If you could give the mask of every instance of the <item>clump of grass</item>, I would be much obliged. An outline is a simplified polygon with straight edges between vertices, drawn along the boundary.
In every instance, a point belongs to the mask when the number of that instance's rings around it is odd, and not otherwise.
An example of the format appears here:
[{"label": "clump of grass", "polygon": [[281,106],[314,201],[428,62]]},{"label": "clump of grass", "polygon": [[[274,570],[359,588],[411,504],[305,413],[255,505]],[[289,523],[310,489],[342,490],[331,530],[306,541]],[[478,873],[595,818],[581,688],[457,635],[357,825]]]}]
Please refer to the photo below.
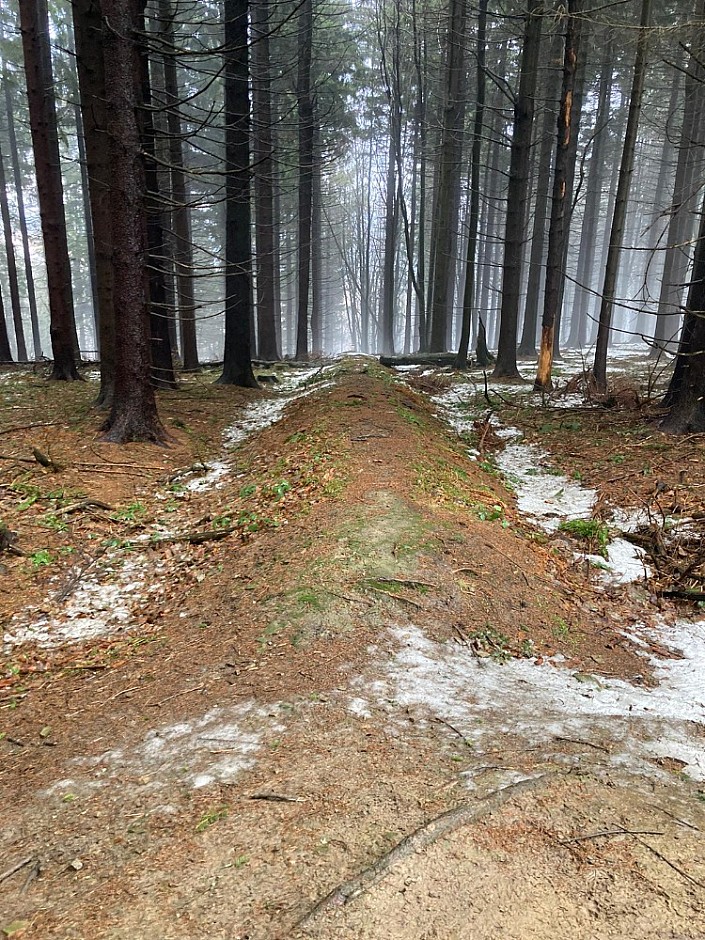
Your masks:
[{"label": "clump of grass", "polygon": [[579,540],[588,543],[592,552],[606,558],[608,557],[609,531],[606,524],[596,519],[575,519],[566,521],[560,524],[559,529]]}]

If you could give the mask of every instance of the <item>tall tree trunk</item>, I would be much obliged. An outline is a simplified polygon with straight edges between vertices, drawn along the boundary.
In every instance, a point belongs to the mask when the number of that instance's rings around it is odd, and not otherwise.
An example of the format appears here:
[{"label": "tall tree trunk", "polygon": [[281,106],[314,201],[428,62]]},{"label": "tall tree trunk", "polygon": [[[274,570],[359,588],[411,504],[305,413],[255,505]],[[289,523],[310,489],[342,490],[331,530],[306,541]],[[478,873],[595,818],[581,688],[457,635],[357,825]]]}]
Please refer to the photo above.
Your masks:
[{"label": "tall tree trunk", "polygon": [[111,194],[112,172],[110,145],[107,133],[106,87],[103,51],[100,39],[103,26],[103,13],[100,0],[73,0],[74,36],[76,51],[76,61],[89,183],[89,192],[97,281],[97,311],[100,357],[100,389],[98,404],[107,408],[111,407],[114,388],[115,354],[115,315],[113,305],[113,271]]},{"label": "tall tree trunk", "polygon": [[572,198],[572,176],[570,163],[575,161],[575,148],[571,146],[575,139],[578,130],[574,123],[574,98],[578,57],[580,53],[580,29],[581,0],[568,0],[568,13],[566,26],[562,92],[558,121],[558,129],[548,246],[541,341],[536,379],[534,387],[536,391],[550,389],[554,346],[554,331],[560,307],[561,285],[564,277],[565,255]]},{"label": "tall tree trunk", "polygon": [[7,262],[7,269],[17,350],[17,358],[19,362],[27,362],[28,358],[25,340],[14,246],[12,236],[12,226],[9,210],[5,172],[4,159],[0,151],[0,213],[2,220]]},{"label": "tall tree trunk", "polygon": [[506,216],[499,342],[494,378],[520,378],[516,360],[516,353],[520,291],[527,208],[531,142],[541,35],[542,0],[528,0],[519,89],[515,103]]},{"label": "tall tree trunk", "polygon": [[100,352],[98,300],[98,281],[95,243],[90,196],[90,187],[86,145],[80,103],[75,103],[73,108],[81,179],[81,193],[85,220],[87,260],[93,317],[93,322],[96,346],[96,352]]},{"label": "tall tree trunk", "polygon": [[252,261],[250,197],[250,179],[251,175],[249,145],[250,127],[250,107],[248,83],[248,0],[224,0],[225,36],[225,106],[224,110],[225,128],[226,212],[225,343],[223,372],[218,380],[220,384],[233,384],[245,387],[259,387],[252,369],[250,346],[250,326],[252,310],[251,274]]},{"label": "tall tree trunk", "polygon": [[312,230],[311,253],[311,340],[313,353],[320,356],[323,351],[323,318],[324,314],[323,273],[323,231],[322,220],[323,204],[322,157],[319,125],[316,117],[314,117],[314,136],[312,169],[313,173],[312,188]]},{"label": "tall tree trunk", "polygon": [[387,162],[385,200],[384,244],[381,305],[380,314],[380,352],[384,355],[394,355],[394,325],[396,270],[396,235],[398,226],[396,173],[395,136],[394,130],[390,127]]},{"label": "tall tree trunk", "polygon": [[[146,186],[145,213],[148,259],[149,295],[149,314],[151,337],[152,367],[152,380],[157,388],[176,388],[177,384],[174,370],[169,325],[171,311],[167,303],[167,258],[163,222],[163,211],[164,199],[160,189],[156,157],[156,145],[153,115],[148,50],[142,45],[140,59],[142,86],[141,98],[143,107],[141,113],[140,129],[145,159],[145,180]],[[142,22],[142,31],[146,36],[146,24]],[[143,9],[147,0],[141,0]]]},{"label": "tall tree trunk", "polygon": [[598,105],[586,189],[585,204],[580,239],[580,248],[570,333],[568,343],[569,347],[584,347],[587,341],[588,329],[588,308],[592,295],[590,289],[596,251],[596,239],[604,177],[604,145],[607,139],[607,126],[610,114],[610,99],[613,76],[612,38],[609,33],[605,37],[604,55],[601,66]]},{"label": "tall tree trunk", "polygon": [[[700,189],[694,182],[694,171],[699,159],[698,144],[702,145],[703,112],[705,108],[705,68],[702,61],[705,51],[705,31],[701,24],[686,69],[684,110],[678,152],[672,204],[666,241],[667,247],[665,255],[651,357],[658,358],[664,350],[673,351],[682,313],[681,305],[690,257],[690,252],[686,244],[689,238],[694,196]],[[705,2],[699,10],[701,20],[705,19]]]},{"label": "tall tree trunk", "polygon": [[448,0],[448,32],[445,74],[443,119],[436,174],[432,239],[434,258],[433,270],[432,301],[429,307],[431,318],[431,351],[440,352],[446,348],[448,321],[451,315],[449,299],[453,296],[454,265],[453,260],[455,236],[457,232],[458,201],[455,196],[460,175],[465,104],[465,70],[464,59],[467,12],[467,0]]},{"label": "tall tree trunk", "polygon": [[274,173],[269,32],[270,27],[269,0],[253,0],[251,7],[252,29],[253,150],[255,166],[254,184],[257,279],[257,319],[259,354],[262,359],[274,361],[280,358],[278,346],[276,320],[281,317],[276,301],[275,278],[276,250],[274,200]]},{"label": "tall tree trunk", "polygon": [[151,378],[150,339],[148,313],[147,279],[144,264],[146,245],[144,221],[145,179],[137,110],[141,102],[142,78],[139,39],[143,24],[144,0],[101,0],[105,23],[103,34],[105,74],[111,76],[106,85],[107,128],[110,150],[112,240],[115,296],[120,298],[120,312],[115,324],[115,382],[112,406],[106,426],[106,440],[118,443],[133,441],[165,442],[167,436],[158,416]]},{"label": "tall tree trunk", "polygon": [[[173,245],[181,345],[182,364],[185,370],[196,370],[199,366],[196,320],[196,304],[194,295],[193,268],[189,198],[184,168],[183,134],[180,107],[180,94],[175,57],[165,52],[163,59],[165,102],[167,110],[167,127],[169,138],[169,155],[172,199]],[[174,47],[174,15],[170,0],[159,0],[160,30],[166,50]]]},{"label": "tall tree trunk", "polygon": [[536,339],[546,236],[546,224],[549,200],[551,171],[554,150],[557,101],[556,94],[554,64],[561,61],[561,35],[557,31],[552,38],[544,93],[545,107],[540,131],[541,143],[538,162],[538,171],[527,288],[522,334],[518,349],[519,357],[533,357],[536,353]]},{"label": "tall tree trunk", "polygon": [[662,424],[662,429],[675,433],[702,433],[705,429],[705,200],[701,208],[699,230],[692,277],[686,308],[685,319],[677,358],[670,384],[663,403],[671,409],[669,414]]},{"label": "tall tree trunk", "polygon": [[480,0],[476,39],[476,102],[473,129],[471,159],[470,200],[468,215],[468,234],[463,297],[463,307],[462,326],[455,368],[466,369],[471,330],[473,305],[475,300],[476,270],[476,262],[480,209],[480,165],[486,93],[486,33],[488,0]]},{"label": "tall tree trunk", "polygon": [[601,391],[607,391],[607,355],[621,250],[624,232],[631,177],[633,172],[635,147],[643,95],[652,0],[642,0],[640,27],[637,40],[637,47],[627,123],[621,161],[602,295],[597,341],[593,371],[597,387]]},{"label": "tall tree trunk", "polygon": [[47,272],[53,357],[52,380],[79,380],[75,352],[78,348],[75,324],[60,161],[49,31],[47,0],[27,0],[20,4],[20,20],[34,157]]},{"label": "tall tree trunk", "polygon": [[309,342],[308,338],[309,320],[308,315],[310,280],[312,212],[313,162],[313,103],[311,89],[311,68],[313,25],[312,0],[302,0],[298,15],[298,66],[296,91],[298,120],[298,158],[299,162],[298,199],[298,294],[296,360],[305,360],[309,359]]}]

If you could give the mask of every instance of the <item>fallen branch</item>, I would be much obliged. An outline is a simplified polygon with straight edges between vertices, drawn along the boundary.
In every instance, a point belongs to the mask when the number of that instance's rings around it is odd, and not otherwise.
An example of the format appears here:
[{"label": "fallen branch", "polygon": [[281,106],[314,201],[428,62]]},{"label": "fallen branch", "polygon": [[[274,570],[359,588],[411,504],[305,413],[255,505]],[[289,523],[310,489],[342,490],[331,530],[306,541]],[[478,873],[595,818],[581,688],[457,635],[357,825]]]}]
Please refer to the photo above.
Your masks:
[{"label": "fallen branch", "polygon": [[191,544],[200,544],[204,542],[224,539],[240,529],[236,526],[232,526],[217,530],[199,531],[194,531],[181,535],[173,536],[169,536],[153,540],[148,544],[155,545],[170,543],[187,542]]},{"label": "fallen branch", "polygon": [[292,797],[282,794],[271,792],[259,792],[253,794],[248,797],[249,800],[258,801],[280,802],[287,803],[301,803],[305,802],[305,799],[301,797]]},{"label": "fallen branch", "polygon": [[544,774],[538,777],[527,779],[493,792],[483,799],[471,804],[464,804],[444,813],[422,825],[358,875],[340,885],[315,904],[313,908],[295,923],[295,928],[304,928],[317,917],[330,908],[345,906],[369,890],[381,880],[391,868],[411,855],[428,847],[445,835],[486,816],[500,808],[507,801],[525,792],[538,788],[556,774]]},{"label": "fallen branch", "polygon": [[687,881],[697,887],[705,890],[705,883],[696,879],[665,856],[647,842],[637,837],[636,841],[641,845],[647,849],[656,857],[663,862]]}]

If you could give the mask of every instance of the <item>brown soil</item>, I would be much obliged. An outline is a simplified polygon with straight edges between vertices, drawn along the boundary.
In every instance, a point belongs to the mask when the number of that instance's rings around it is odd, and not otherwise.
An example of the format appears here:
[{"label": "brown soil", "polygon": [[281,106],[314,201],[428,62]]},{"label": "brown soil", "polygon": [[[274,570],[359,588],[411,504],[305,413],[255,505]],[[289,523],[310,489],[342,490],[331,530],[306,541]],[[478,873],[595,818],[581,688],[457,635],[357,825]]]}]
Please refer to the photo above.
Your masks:
[{"label": "brown soil", "polygon": [[[222,453],[221,434],[260,393],[221,388],[200,377],[161,399],[162,413],[176,440],[169,449],[101,444],[90,404],[95,386],[45,386],[28,376],[0,386],[7,402],[0,512],[24,556],[4,555],[3,622],[28,606],[59,611],[109,549],[142,559],[152,591],[138,599],[126,628],[105,638],[48,650],[26,644],[8,652],[0,676],[0,784],[5,812],[2,871],[27,858],[29,862],[0,883],[0,929],[18,923],[17,937],[270,938],[289,935],[319,897],[379,857],[416,827],[450,807],[489,792],[511,774],[560,770],[539,792],[514,798],[492,817],[460,830],[405,862],[359,900],[313,919],[305,930],[318,937],[697,937],[704,935],[702,839],[705,812],[692,786],[682,779],[618,782],[601,750],[568,740],[556,749],[527,749],[506,732],[484,754],[461,751],[456,730],[409,713],[404,728],[350,712],[350,689],[395,649],[389,625],[412,623],[429,637],[496,658],[562,655],[571,669],[629,679],[645,675],[645,661],[622,634],[623,625],[656,614],[647,591],[604,591],[573,565],[567,546],[548,542],[517,516],[512,497],[495,475],[484,472],[434,416],[427,399],[364,359],[339,367],[334,382],[289,405],[281,422],[249,438],[228,456],[233,470],[216,487],[196,493],[181,489],[179,472]],[[238,774],[194,786],[194,775],[230,759],[241,762]],[[566,771],[559,751],[579,753],[581,775]],[[52,458],[59,472],[31,463],[33,447]],[[181,536],[225,533],[227,537],[195,544]],[[477,791],[466,794],[462,773],[473,767]],[[573,843],[564,840],[605,829],[612,834]],[[87,505],[65,512],[92,497],[112,506],[107,510]],[[660,835],[616,835],[618,827]],[[230,735],[236,723],[251,744]]]}]

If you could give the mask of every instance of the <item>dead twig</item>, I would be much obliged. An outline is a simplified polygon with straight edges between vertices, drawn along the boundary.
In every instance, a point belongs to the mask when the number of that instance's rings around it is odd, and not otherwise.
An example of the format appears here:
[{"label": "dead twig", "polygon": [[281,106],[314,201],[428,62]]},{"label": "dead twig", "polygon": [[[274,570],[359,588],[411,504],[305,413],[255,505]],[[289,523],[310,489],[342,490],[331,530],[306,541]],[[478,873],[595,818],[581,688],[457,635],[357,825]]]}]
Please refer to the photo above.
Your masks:
[{"label": "dead twig", "polygon": [[303,797],[293,797],[286,795],[273,792],[259,792],[249,795],[248,800],[259,801],[291,803],[302,803],[306,801]]},{"label": "dead twig", "polygon": [[157,702],[150,702],[146,703],[146,707],[159,707],[177,697],[188,694],[205,691],[205,685],[183,690],[173,694],[162,700]]},{"label": "dead twig", "polygon": [[35,860],[35,856],[28,856],[12,866],[0,875],[0,884],[6,880],[26,866],[30,864]]},{"label": "dead twig", "polygon": [[628,835],[632,836],[643,835],[664,835],[663,831],[643,830],[629,830],[618,828],[611,830],[603,830],[574,837],[569,839],[559,840],[559,845],[567,845],[600,838],[610,838],[622,835]]},{"label": "dead twig", "polygon": [[507,801],[523,793],[543,785],[556,774],[544,774],[538,777],[524,780],[493,792],[483,799],[471,804],[463,804],[432,819],[422,825],[355,877],[339,885],[319,901],[296,922],[295,928],[304,928],[322,913],[331,908],[345,906],[369,890],[381,880],[391,868],[411,855],[426,848],[445,835],[486,816],[500,808]]},{"label": "dead twig", "polygon": [[592,742],[580,739],[574,739],[562,736],[554,736],[555,741],[570,743],[584,746],[596,749],[606,753],[610,753],[609,748]]},{"label": "dead twig", "polygon": [[705,889],[705,883],[696,879],[683,869],[677,865],[664,855],[658,850],[647,842],[637,837],[636,841],[652,853],[656,857],[690,883],[702,889]]}]

